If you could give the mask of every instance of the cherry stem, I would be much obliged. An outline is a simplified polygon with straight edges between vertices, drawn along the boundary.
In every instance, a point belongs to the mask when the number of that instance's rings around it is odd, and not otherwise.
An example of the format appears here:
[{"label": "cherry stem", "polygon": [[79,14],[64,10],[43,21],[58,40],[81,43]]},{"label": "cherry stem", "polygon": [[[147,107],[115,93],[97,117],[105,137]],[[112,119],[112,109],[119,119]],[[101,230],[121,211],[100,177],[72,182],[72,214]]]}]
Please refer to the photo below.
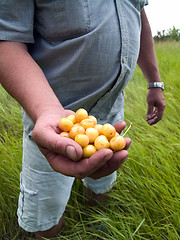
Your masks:
[{"label": "cherry stem", "polygon": [[126,131],[123,135],[123,138],[125,136],[130,129],[132,125],[132,121],[130,124],[130,125]]}]

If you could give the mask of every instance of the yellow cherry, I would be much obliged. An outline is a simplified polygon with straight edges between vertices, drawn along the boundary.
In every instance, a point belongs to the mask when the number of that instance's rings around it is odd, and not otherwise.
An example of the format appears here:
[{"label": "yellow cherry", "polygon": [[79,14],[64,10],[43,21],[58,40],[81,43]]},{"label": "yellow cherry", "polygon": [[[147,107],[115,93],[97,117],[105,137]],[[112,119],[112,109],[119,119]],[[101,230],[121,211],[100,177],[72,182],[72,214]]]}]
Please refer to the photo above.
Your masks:
[{"label": "yellow cherry", "polygon": [[85,133],[85,129],[81,126],[77,125],[75,126],[73,126],[70,131],[69,134],[70,138],[75,139],[75,136],[80,133],[84,133],[83,134]]},{"label": "yellow cherry", "polygon": [[95,126],[97,124],[97,120],[95,116],[91,115],[89,115],[88,118],[93,120]]},{"label": "yellow cherry", "polygon": [[105,148],[109,148],[109,144],[110,145],[108,140],[106,136],[102,135],[101,135],[97,137],[94,142],[94,145],[98,151],[99,150]]},{"label": "yellow cherry", "polygon": [[126,141],[125,140],[122,136],[118,135],[120,136],[116,136],[110,139],[110,148],[115,151],[119,151],[125,148],[126,144]]},{"label": "yellow cherry", "polygon": [[61,131],[60,136],[67,137],[69,138],[70,136],[69,137],[69,132],[62,132]]},{"label": "yellow cherry", "polygon": [[87,135],[80,133],[75,136],[75,140],[82,148],[88,145],[89,143],[89,139]]},{"label": "yellow cherry", "polygon": [[83,158],[88,158],[92,156],[97,150],[94,145],[89,144],[88,146],[87,144],[87,146],[83,148]]},{"label": "yellow cherry", "polygon": [[86,134],[89,138],[89,142],[92,143],[94,143],[95,139],[99,136],[99,133],[97,129],[93,128],[90,128],[86,129]]},{"label": "yellow cherry", "polygon": [[80,123],[81,126],[85,128],[83,129],[91,128],[89,127],[94,127],[94,121],[92,119],[86,118],[88,119],[83,119]]},{"label": "yellow cherry", "polygon": [[85,109],[81,108],[77,110],[75,114],[75,118],[77,122],[81,122],[82,120],[87,118],[88,117],[88,113]]},{"label": "yellow cherry", "polygon": [[70,131],[71,127],[72,129],[73,123],[70,119],[66,118],[61,118],[59,122],[59,128],[64,131]]},{"label": "yellow cherry", "polygon": [[74,125],[76,122],[75,115],[69,115],[67,118],[71,120],[73,123]]},{"label": "yellow cherry", "polygon": [[103,135],[104,135],[109,139],[115,136],[116,132],[116,129],[111,124],[107,123],[105,123],[102,127],[101,131]]},{"label": "yellow cherry", "polygon": [[104,125],[101,124],[97,124],[93,127],[98,130],[100,136],[102,133],[102,126]]}]

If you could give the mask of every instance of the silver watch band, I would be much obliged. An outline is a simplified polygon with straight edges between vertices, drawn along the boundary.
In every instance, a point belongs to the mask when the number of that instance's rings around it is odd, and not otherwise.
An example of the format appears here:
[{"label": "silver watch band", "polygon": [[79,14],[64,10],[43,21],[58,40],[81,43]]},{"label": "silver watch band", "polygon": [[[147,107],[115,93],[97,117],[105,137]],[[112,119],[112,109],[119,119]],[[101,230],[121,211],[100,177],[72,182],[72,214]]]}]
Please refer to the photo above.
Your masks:
[{"label": "silver watch band", "polygon": [[164,82],[152,82],[148,83],[148,89],[151,88],[162,88],[160,89],[164,90]]}]

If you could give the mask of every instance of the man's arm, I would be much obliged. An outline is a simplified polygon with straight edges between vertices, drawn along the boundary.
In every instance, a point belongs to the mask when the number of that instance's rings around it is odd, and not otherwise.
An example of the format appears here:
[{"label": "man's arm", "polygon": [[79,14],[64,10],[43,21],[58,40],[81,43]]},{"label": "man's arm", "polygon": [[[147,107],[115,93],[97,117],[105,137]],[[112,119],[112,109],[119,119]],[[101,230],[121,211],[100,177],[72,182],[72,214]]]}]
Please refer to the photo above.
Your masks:
[{"label": "man's arm", "polygon": [[[138,64],[142,71],[148,83],[153,82],[160,82],[161,80],[158,67],[155,51],[154,47],[154,43],[150,27],[145,11],[143,10],[141,13],[141,20],[142,24],[141,37],[140,51],[138,60]],[[164,110],[165,106],[165,102],[161,88],[152,88],[148,90],[147,97],[147,102],[148,106],[147,113],[147,121],[149,125],[152,125],[160,121],[163,115]]]},{"label": "man's arm", "polygon": [[1,54],[0,63],[0,82],[3,86],[9,93],[12,96],[19,102],[31,117],[35,123],[37,119],[40,114],[47,109],[49,110],[53,108],[53,106],[61,111],[63,110],[63,108],[53,92],[46,79],[43,73],[39,67],[31,57],[28,52],[25,44],[16,42],[12,42],[0,41],[0,50]]},{"label": "man's arm", "polygon": [[[48,140],[49,136],[43,132],[39,133],[39,129],[43,127],[43,123],[45,120],[48,121],[47,116],[51,115],[52,121],[52,127],[56,132],[58,131],[56,120],[53,121],[53,115],[55,119],[57,116],[60,118],[66,116],[66,112],[63,108],[59,101],[52,90],[45,76],[40,68],[28,53],[26,44],[21,43],[17,42],[0,41],[0,50],[1,54],[0,63],[0,82],[10,95],[15,98],[26,111],[29,115],[35,124],[34,138],[38,145],[44,148],[50,148],[54,152],[54,142],[58,140],[56,140],[56,134],[52,135],[52,141]],[[70,144],[75,147],[74,154],[74,159],[79,159],[81,156],[81,151],[79,150],[77,145],[74,142]],[[61,144],[57,151],[67,156],[66,149],[66,145]],[[47,133],[48,129],[43,129]],[[71,154],[72,159],[73,158],[73,154]],[[49,131],[51,128],[49,125]],[[43,134],[44,136],[40,138]],[[38,127],[35,125],[38,124]]]}]

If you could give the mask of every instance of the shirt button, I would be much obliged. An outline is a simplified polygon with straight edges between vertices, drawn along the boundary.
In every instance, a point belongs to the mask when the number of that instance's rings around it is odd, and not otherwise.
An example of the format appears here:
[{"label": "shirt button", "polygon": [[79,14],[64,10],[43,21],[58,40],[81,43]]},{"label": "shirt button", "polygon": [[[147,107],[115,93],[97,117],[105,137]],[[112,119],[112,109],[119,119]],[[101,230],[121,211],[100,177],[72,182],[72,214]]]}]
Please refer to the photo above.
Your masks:
[{"label": "shirt button", "polygon": [[127,61],[125,57],[122,59],[123,64],[124,63],[126,63],[126,61]]}]

